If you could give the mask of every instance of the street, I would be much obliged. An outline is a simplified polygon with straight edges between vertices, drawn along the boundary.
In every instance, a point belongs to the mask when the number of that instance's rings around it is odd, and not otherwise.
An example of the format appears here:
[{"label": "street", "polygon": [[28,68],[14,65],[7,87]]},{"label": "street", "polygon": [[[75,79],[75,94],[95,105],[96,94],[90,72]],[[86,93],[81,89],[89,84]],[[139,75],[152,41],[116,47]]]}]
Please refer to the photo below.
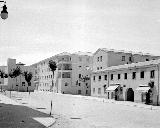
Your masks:
[{"label": "street", "polygon": [[29,93],[16,92],[12,92],[12,98],[23,104],[40,110],[49,114],[51,108],[50,104],[52,99],[53,106],[52,110],[52,114],[56,114],[61,115],[68,119],[72,124],[75,128],[84,128],[82,127],[91,128],[159,128],[160,124],[159,122],[160,118],[160,109],[154,109],[159,107],[153,105],[153,109],[150,110],[150,106],[144,105],[140,105],[145,107],[135,107],[131,104],[135,104],[138,105],[136,103],[128,102],[128,105],[125,105],[122,100],[120,103],[116,102],[106,102],[107,100],[104,101],[100,99],[92,97],[78,96],[68,95],[56,94],[48,92],[33,92],[29,94]]}]

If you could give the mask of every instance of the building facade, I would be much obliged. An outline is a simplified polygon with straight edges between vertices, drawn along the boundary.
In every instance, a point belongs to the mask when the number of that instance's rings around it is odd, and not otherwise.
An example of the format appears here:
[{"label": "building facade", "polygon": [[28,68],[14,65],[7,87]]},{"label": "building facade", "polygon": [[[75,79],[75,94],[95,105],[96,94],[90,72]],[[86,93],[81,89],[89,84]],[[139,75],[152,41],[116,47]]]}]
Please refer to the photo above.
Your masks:
[{"label": "building facade", "polygon": [[[48,58],[44,60],[32,65],[35,69],[35,81],[36,89],[39,91],[51,91],[60,93],[65,94],[73,94],[86,95],[90,95],[91,90],[90,86],[91,86],[90,76],[91,74],[92,58],[92,54],[90,53],[85,53],[79,52],[71,54],[69,53],[63,52],[65,53],[58,54],[50,58]],[[57,66],[57,68],[53,75],[48,65],[50,59],[56,62]]]},{"label": "building facade", "polygon": [[112,66],[100,71],[93,72],[91,80],[91,95],[94,96],[106,97],[108,99],[123,100],[128,101],[143,102],[148,104],[152,104],[156,105],[160,103],[159,97],[160,95],[159,91],[160,69],[159,71],[160,64],[160,60],[152,60],[150,61],[128,64],[116,66]]},{"label": "building facade", "polygon": [[9,75],[10,72],[17,67],[19,67],[22,72],[27,71],[32,73],[34,77],[33,70],[34,72],[34,69],[28,66],[24,66],[24,64],[20,63],[16,63],[16,59],[11,59],[10,57],[7,61],[7,66],[1,66],[1,70],[2,68],[4,72],[7,76],[5,76],[2,78],[0,79],[3,79],[2,83],[0,84],[4,86],[2,87],[6,89],[6,90],[19,91],[34,91],[34,87],[35,88],[33,83],[33,79],[31,79],[31,83],[29,86],[28,84],[23,75],[24,74],[21,74],[18,76],[14,78],[11,78]]},{"label": "building facade", "polygon": [[[137,93],[136,89],[141,85],[145,85],[145,87],[150,88],[148,86],[149,82],[155,83],[154,84],[154,89],[159,87],[158,80],[158,68],[149,64],[155,60],[155,64],[156,63],[158,62],[156,60],[160,59],[160,57],[159,56],[155,56],[148,54],[128,52],[124,51],[120,51],[112,49],[101,48],[96,51],[93,55],[93,68],[91,78],[91,96],[104,97],[109,99],[122,100],[126,100],[138,102],[143,101],[141,102],[146,102],[146,100],[144,100],[146,96],[147,95],[142,95],[142,93]],[[153,99],[151,102],[155,105],[158,101],[158,95],[156,91],[155,90],[151,90],[154,95],[152,95]],[[143,69],[142,74],[145,73],[145,78],[139,78],[138,76],[141,75],[141,69],[142,71]],[[156,77],[154,78],[150,78],[150,72],[154,73]],[[138,77],[133,79],[132,80],[133,74],[137,76]],[[138,88],[141,89],[143,88]],[[143,93],[144,94],[147,92]]]},{"label": "building facade", "polygon": [[136,53],[129,51],[129,52],[121,50],[108,49],[104,48],[101,48],[97,50],[93,55],[93,72],[95,71],[102,70],[106,68],[111,66],[115,66],[119,65],[135,63],[147,61],[160,59],[160,56],[155,56],[148,54],[150,53],[145,54],[138,52],[140,53]]}]

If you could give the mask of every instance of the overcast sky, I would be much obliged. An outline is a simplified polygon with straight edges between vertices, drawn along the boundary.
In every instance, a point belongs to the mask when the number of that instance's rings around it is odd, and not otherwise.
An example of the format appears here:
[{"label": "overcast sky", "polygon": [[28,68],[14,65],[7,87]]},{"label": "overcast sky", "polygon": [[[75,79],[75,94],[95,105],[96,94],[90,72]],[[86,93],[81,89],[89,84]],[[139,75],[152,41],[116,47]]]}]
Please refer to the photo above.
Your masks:
[{"label": "overcast sky", "polygon": [[112,49],[132,51],[150,53],[156,55],[160,55],[160,0],[7,0],[7,4],[9,15],[8,19],[4,20],[0,19],[0,65],[6,64],[7,58],[13,58],[17,59],[17,62],[22,62],[28,65],[32,64],[61,52],[75,52],[79,51],[86,52],[95,52],[99,48],[107,48]]}]

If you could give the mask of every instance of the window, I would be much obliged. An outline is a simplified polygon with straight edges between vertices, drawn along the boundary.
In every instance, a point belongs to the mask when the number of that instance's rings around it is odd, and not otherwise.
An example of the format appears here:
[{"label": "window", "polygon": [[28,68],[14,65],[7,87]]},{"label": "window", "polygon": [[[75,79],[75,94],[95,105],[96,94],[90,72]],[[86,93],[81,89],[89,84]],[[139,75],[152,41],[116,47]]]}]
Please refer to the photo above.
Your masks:
[{"label": "window", "polygon": [[120,74],[118,74],[118,81],[120,78]]},{"label": "window", "polygon": [[95,92],[95,88],[93,88],[93,95]]},{"label": "window", "polygon": [[144,78],[144,71],[141,71],[140,76],[140,78]]},{"label": "window", "polygon": [[132,72],[132,79],[136,79],[136,72]]},{"label": "window", "polygon": [[100,56],[100,60],[102,63],[102,56]]},{"label": "window", "polygon": [[25,82],[22,82],[22,86],[25,86]]},{"label": "window", "polygon": [[127,73],[124,73],[124,79],[127,79]]},{"label": "window", "polygon": [[68,86],[68,83],[66,81],[65,86]]},{"label": "window", "polygon": [[81,78],[81,74],[79,74],[79,78]]},{"label": "window", "polygon": [[132,62],[132,57],[129,57],[129,61]]},{"label": "window", "polygon": [[93,80],[95,81],[95,76],[93,76]]},{"label": "window", "polygon": [[99,60],[99,56],[97,59],[97,63]]},{"label": "window", "polygon": [[101,80],[101,76],[99,76],[99,82]]},{"label": "window", "polygon": [[62,74],[62,78],[71,78],[71,73],[69,72],[63,72]]},{"label": "window", "polygon": [[101,88],[98,88],[98,94],[101,94]]},{"label": "window", "polygon": [[154,78],[155,76],[155,70],[152,70],[150,73],[150,78]]},{"label": "window", "polygon": [[111,80],[113,80],[113,74],[111,74]]},{"label": "window", "polygon": [[108,100],[109,98],[109,91],[108,93]]},{"label": "window", "polygon": [[122,56],[122,61],[125,61],[125,56]]},{"label": "window", "polygon": [[77,83],[79,84],[80,87],[81,85],[81,83]]},{"label": "window", "polygon": [[86,90],[86,94],[88,94],[88,90]]},{"label": "window", "polygon": [[104,95],[106,92],[106,85],[102,86],[104,87]]},{"label": "window", "polygon": [[82,59],[83,58],[79,57],[79,61],[82,61]]},{"label": "window", "polygon": [[81,90],[78,90],[78,94],[81,94]]},{"label": "window", "polygon": [[104,75],[104,80],[107,80],[107,75]]}]

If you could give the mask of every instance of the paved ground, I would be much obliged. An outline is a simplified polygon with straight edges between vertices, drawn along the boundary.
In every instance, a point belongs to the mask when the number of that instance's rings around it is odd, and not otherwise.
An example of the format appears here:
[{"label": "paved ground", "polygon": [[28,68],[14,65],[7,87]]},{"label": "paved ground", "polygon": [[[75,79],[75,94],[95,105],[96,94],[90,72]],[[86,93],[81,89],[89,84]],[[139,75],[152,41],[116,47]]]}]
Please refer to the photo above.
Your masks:
[{"label": "paved ground", "polygon": [[22,106],[22,105],[14,101],[3,95],[0,95],[0,128],[45,128],[49,126],[53,123],[54,119],[49,115],[38,111],[31,108],[25,107],[27,106]]},{"label": "paved ground", "polygon": [[[119,101],[117,102],[112,100],[108,100],[92,97],[77,96],[67,95],[57,94],[46,92],[35,92],[30,94],[26,93],[21,93],[13,92],[12,97],[18,101],[18,102],[31,107],[37,108],[44,112],[49,113],[50,111],[50,107],[51,101],[52,99],[53,108],[52,112],[53,116],[58,115],[62,116],[60,117],[62,118],[56,117],[60,119],[64,118],[64,120],[58,120],[59,125],[61,125],[59,128],[68,128],[103,128],[159,128],[160,126],[160,107],[134,103],[130,102]],[[61,124],[63,121],[65,127]],[[53,127],[57,128],[59,127],[54,126]],[[58,126],[58,124],[54,124],[56,125]]]}]

